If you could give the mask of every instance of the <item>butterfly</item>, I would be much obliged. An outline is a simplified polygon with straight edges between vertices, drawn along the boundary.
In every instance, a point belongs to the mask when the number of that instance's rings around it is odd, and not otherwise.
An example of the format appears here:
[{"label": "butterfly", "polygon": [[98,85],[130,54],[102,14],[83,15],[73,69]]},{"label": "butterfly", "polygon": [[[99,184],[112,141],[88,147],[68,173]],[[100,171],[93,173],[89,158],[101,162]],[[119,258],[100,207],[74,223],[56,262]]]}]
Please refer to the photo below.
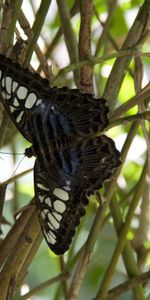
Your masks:
[{"label": "butterfly", "polygon": [[88,203],[88,196],[98,189],[102,187],[103,183],[112,175],[113,169],[119,166],[120,162],[120,153],[116,148],[113,140],[104,135],[93,138],[94,133],[101,132],[108,124],[108,108],[105,99],[97,99],[87,93],[83,93],[76,89],[50,87],[48,81],[36,73],[33,73],[3,55],[0,55],[0,94],[3,105],[14,123],[25,139],[33,145],[24,152],[28,157],[35,156],[34,177],[35,197],[39,219],[44,236],[51,250],[59,256],[68,250],[76,229],[80,222],[81,217],[85,214],[85,210]]}]

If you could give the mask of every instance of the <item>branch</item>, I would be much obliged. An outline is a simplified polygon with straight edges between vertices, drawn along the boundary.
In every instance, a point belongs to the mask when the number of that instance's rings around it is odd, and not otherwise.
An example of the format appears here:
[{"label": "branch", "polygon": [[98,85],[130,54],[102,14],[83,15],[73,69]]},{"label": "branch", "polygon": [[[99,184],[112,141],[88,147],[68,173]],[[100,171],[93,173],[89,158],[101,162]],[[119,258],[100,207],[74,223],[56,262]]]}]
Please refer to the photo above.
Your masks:
[{"label": "branch", "polygon": [[[133,55],[124,57],[117,59],[114,64],[112,70],[108,79],[107,82],[103,96],[109,101],[109,106],[112,111],[115,106],[117,97],[119,93],[120,88],[125,75],[130,63],[132,56]],[[149,19],[150,11],[150,2],[149,0],[145,0],[142,7],[141,7],[137,16],[125,40],[121,49],[121,51],[125,50],[126,49],[132,49],[138,46],[141,42],[141,40],[145,32],[145,31],[150,24],[150,17]]]},{"label": "branch", "polygon": [[63,273],[62,273],[55,277],[51,279],[50,279],[43,283],[39,285],[35,288],[33,289],[29,292],[22,296],[20,299],[23,300],[29,299],[31,297],[35,295],[42,290],[46,288],[55,283],[63,281],[67,279],[69,275],[68,274],[67,272]]},{"label": "branch", "polygon": [[111,282],[113,274],[114,274],[117,262],[125,246],[127,238],[127,235],[131,222],[134,212],[139,202],[139,201],[144,189],[145,178],[147,173],[147,161],[146,161],[138,184],[137,189],[134,196],[126,217],[126,219],[121,231],[120,232],[119,239],[115,249],[114,252],[113,256],[106,272],[102,282],[101,287],[98,292],[97,295],[94,300],[98,300],[102,299],[105,300],[107,297],[109,286]]},{"label": "branch", "polygon": [[30,209],[27,210],[22,213],[8,233],[4,240],[1,242],[0,247],[0,268],[1,268],[5,261],[9,253],[11,253],[11,252],[18,240],[26,225],[33,212],[35,208],[34,205],[32,208],[30,205]]},{"label": "branch", "polygon": [[113,127],[120,125],[126,125],[130,122],[136,121],[139,120],[150,120],[150,112],[148,111],[145,112],[133,115],[128,116],[121,118],[110,121],[110,122],[106,129],[107,130]]},{"label": "branch", "polygon": [[[106,20],[104,24],[103,22],[103,31],[100,37],[96,47],[95,56],[97,56],[100,51],[103,46],[104,48],[104,44],[106,37],[107,39],[108,32],[111,24],[114,11],[116,9],[117,1],[118,0],[110,0],[112,1],[108,2],[109,7],[108,10],[108,15]],[[94,11],[97,16],[99,21],[100,21],[99,18],[98,14],[96,13],[96,9],[94,6]],[[107,41],[106,42],[107,44]]]},{"label": "branch", "polygon": [[51,85],[53,86],[57,85],[60,81],[67,73],[77,69],[79,69],[85,66],[86,65],[95,65],[111,59],[118,57],[128,56],[135,55],[137,52],[137,50],[133,49],[129,50],[125,50],[117,52],[107,54],[101,57],[97,57],[93,56],[88,57],[86,60],[74,63],[71,64],[64,68],[60,70],[56,76],[52,81]]},{"label": "branch", "polygon": [[145,283],[150,280],[150,271],[147,272],[138,276],[136,276],[121,284],[114,288],[110,290],[107,296],[107,300],[114,300],[121,294],[125,292],[130,289],[132,289],[138,285],[138,284],[142,284]]},{"label": "branch", "polygon": [[42,0],[41,3],[41,4],[36,15],[36,18],[33,25],[32,30],[33,34],[32,39],[28,48],[24,65],[27,67],[30,61],[36,44],[42,28],[49,8],[51,3],[51,0]]},{"label": "branch", "polygon": [[[9,254],[7,259],[1,271],[0,276],[0,281],[1,299],[6,299],[6,297],[10,282],[13,277],[16,283],[16,279],[21,270],[24,263],[30,252],[33,243],[39,233],[40,227],[39,228],[39,223],[37,219],[37,214],[35,208],[24,229],[19,238],[16,242],[13,249],[12,250]],[[24,270],[24,274],[25,274],[27,270]]]},{"label": "branch", "polygon": [[[79,40],[79,58],[81,62],[87,58],[85,57],[89,57],[91,53],[91,22],[93,10],[93,4],[91,0],[82,0],[80,6],[81,21],[80,25]],[[87,92],[93,94],[93,75],[91,66],[88,64],[82,67],[80,73],[81,71],[80,87],[81,91]]]},{"label": "branch", "polygon": [[[70,19],[71,19],[69,11],[67,5],[66,0],[57,0],[57,3],[61,20],[62,25],[62,29],[63,31],[66,44],[71,63],[76,63],[78,60],[78,49],[76,37],[74,32],[72,28],[72,25]],[[78,70],[75,70],[74,73],[74,78],[77,86],[79,86],[79,74]]]},{"label": "branch", "polygon": [[125,103],[118,108],[111,114],[110,115],[110,121],[114,120],[112,119],[116,119],[118,118],[122,115],[128,111],[136,105],[138,105],[140,102],[148,100],[149,102],[150,96],[150,84],[148,83],[141,91],[141,92],[132,98],[126,103]]}]

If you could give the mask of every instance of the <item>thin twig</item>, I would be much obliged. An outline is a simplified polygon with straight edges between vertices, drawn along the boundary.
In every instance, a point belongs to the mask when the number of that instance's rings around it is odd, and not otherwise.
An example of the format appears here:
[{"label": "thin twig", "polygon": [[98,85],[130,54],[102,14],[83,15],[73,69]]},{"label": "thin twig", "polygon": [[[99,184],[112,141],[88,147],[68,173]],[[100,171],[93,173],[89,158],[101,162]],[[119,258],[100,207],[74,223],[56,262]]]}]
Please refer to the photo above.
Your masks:
[{"label": "thin twig", "polygon": [[42,0],[40,6],[36,15],[36,19],[35,20],[32,28],[33,36],[31,42],[30,42],[28,50],[26,56],[25,62],[25,66],[28,66],[36,44],[42,28],[44,22],[46,17],[46,15],[50,6],[51,2],[51,0]]},{"label": "thin twig", "polygon": [[[66,266],[65,265],[64,258],[65,257],[61,256],[60,255],[59,259],[62,275],[64,273],[65,275],[66,271]],[[63,292],[64,296],[64,299],[67,300],[68,289],[67,285],[67,281],[65,280],[63,280],[62,283]]]},{"label": "thin twig", "polygon": [[[61,20],[62,28],[64,35],[65,40],[68,51],[69,57],[70,57],[70,61],[71,63],[75,63],[78,62],[78,51],[77,40],[74,32],[72,26],[70,19],[70,15],[66,1],[67,0],[57,0],[57,3]],[[74,69],[74,77],[77,87],[79,86],[79,71]]]},{"label": "thin twig", "polygon": [[[96,47],[95,56],[97,56],[100,51],[103,46],[104,48],[104,42],[107,36],[109,28],[110,28],[110,26],[112,19],[113,14],[115,9],[116,9],[117,1],[118,0],[111,0],[111,1],[107,3],[109,4],[108,11],[108,15],[106,20],[104,24],[103,25],[103,31],[99,39]],[[96,13],[96,9],[94,8],[95,13]]]},{"label": "thin twig", "polygon": [[67,272],[63,273],[62,273],[55,277],[51,279],[50,279],[43,283],[39,285],[35,288],[31,290],[31,291],[24,295],[19,299],[24,300],[25,300],[29,298],[34,295],[35,295],[42,290],[50,286],[51,285],[56,283],[59,282],[66,280],[68,277],[69,276]]},{"label": "thin twig", "polygon": [[125,103],[118,108],[111,114],[110,115],[110,119],[109,117],[110,122],[114,119],[116,119],[120,117],[122,115],[128,111],[136,105],[138,105],[140,102],[148,100],[149,102],[150,100],[150,84],[148,83],[141,91],[139,94],[133,97],[126,103]]},{"label": "thin twig", "polygon": [[113,300],[117,299],[118,296],[123,293],[130,289],[132,289],[138,285],[138,284],[142,284],[145,283],[150,280],[150,271],[147,272],[143,274],[141,274],[132,278],[125,282],[110,290],[107,296],[107,300]]},{"label": "thin twig", "polygon": [[5,184],[0,184],[0,225],[2,223],[3,209],[5,198],[6,191],[7,185]]},{"label": "thin twig", "polygon": [[[116,119],[113,120],[109,122],[109,124],[106,129],[107,130],[113,127],[120,125],[126,125],[124,126],[128,125],[129,122],[131,122],[139,120],[148,120],[149,122],[150,118],[150,112],[148,111],[144,111],[146,112],[136,114],[134,115],[127,116],[122,118]],[[115,116],[115,113],[114,114]]]},{"label": "thin twig", "polygon": [[[100,57],[91,56],[88,58],[86,60],[75,63],[70,64],[64,68],[60,70],[54,79],[52,80],[51,85],[53,86],[57,86],[61,79],[68,73],[74,70],[79,69],[88,64],[90,65],[94,65],[99,64],[105,61],[107,61],[114,58],[124,57],[128,56],[132,56],[136,55],[138,50],[134,49],[125,50],[121,50],[117,52],[110,53]],[[150,53],[144,52],[142,53],[141,51],[140,55],[144,57],[149,57],[150,55]]]},{"label": "thin twig", "polygon": [[[110,208],[111,214],[113,218],[115,228],[117,232],[118,236],[120,236],[120,232],[124,223],[123,220],[124,222],[122,215],[120,211],[120,207],[117,203],[115,198],[114,197],[114,183],[110,182],[104,196],[110,203]],[[129,277],[135,276],[139,274],[138,271],[139,273],[137,266],[134,256],[133,251],[129,242],[128,240],[123,251],[122,257],[124,261],[125,267]],[[133,140],[137,132],[140,123],[136,121],[137,122],[133,123],[131,127],[126,140],[123,146],[121,153],[121,157],[122,165],[124,165],[125,160]],[[137,296],[137,299],[144,300],[144,292],[141,286],[137,286],[133,291],[135,296]],[[120,173],[120,167],[115,171]]]},{"label": "thin twig", "polygon": [[128,211],[124,225],[121,230],[118,242],[115,248],[113,256],[106,272],[102,282],[101,287],[98,292],[94,300],[98,300],[103,299],[103,300],[107,299],[108,290],[116,267],[116,265],[121,254],[125,246],[127,235],[131,222],[135,209],[137,206],[144,189],[145,178],[147,173],[147,162],[146,160],[141,176],[139,180],[139,183],[131,204]]},{"label": "thin twig", "polygon": [[[62,35],[62,28],[61,25],[55,35],[50,44],[46,50],[45,57],[48,58],[49,58],[55,47],[57,46],[60,39]],[[72,8],[70,10],[70,14],[71,18],[78,13],[79,9],[79,6],[80,0],[76,0],[73,4]],[[40,67],[40,65],[38,70],[40,73],[41,68]]]},{"label": "thin twig", "polygon": [[33,168],[31,168],[29,169],[19,173],[16,175],[15,175],[8,179],[2,182],[4,183],[1,184],[5,185],[9,184],[13,182],[23,176],[24,176],[30,172],[33,171]]},{"label": "thin twig", "polygon": [[[118,58],[115,62],[112,69],[109,77],[107,81],[105,89],[104,94],[103,93],[104,98],[108,99],[110,110],[113,111],[116,103],[117,96],[119,93],[120,88],[127,70],[129,66],[132,56],[131,54],[130,56],[126,56]],[[150,23],[150,17],[149,19],[150,11],[150,2],[149,0],[145,0],[143,4],[139,10],[139,12],[122,46],[121,50],[130,49],[132,49],[136,47],[140,44],[141,44],[141,40],[145,31],[145,29]]]}]

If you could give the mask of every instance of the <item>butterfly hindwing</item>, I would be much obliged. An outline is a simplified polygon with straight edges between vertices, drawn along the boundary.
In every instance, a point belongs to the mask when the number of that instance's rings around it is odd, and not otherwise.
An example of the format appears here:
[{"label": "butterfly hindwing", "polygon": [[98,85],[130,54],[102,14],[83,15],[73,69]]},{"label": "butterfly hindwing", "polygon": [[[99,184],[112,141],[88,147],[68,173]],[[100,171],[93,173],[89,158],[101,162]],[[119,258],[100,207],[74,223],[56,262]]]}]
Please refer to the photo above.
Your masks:
[{"label": "butterfly hindwing", "polygon": [[94,190],[101,188],[105,180],[108,180],[111,176],[113,172],[114,168],[116,168],[120,163],[119,155],[119,151],[115,149],[115,144],[112,139],[104,135],[98,137],[79,140],[74,141],[70,147],[62,149],[54,150],[54,159],[55,163],[59,168],[61,170],[69,177],[74,178],[74,182],[78,181],[78,180],[82,181],[84,187],[86,187],[86,191]]},{"label": "butterfly hindwing", "polygon": [[[85,208],[88,203],[87,195],[89,195],[102,186],[103,182],[112,175],[113,168],[119,165],[119,154],[115,147],[114,142],[109,138],[105,136],[101,136],[94,139],[91,138],[80,141],[70,149],[56,150],[54,154],[55,158],[55,161],[51,161],[47,166],[43,163],[41,167],[38,161],[36,161],[35,168],[35,193],[38,209],[38,213],[43,232],[47,242],[52,250],[57,254],[63,254],[68,249],[75,232],[75,230],[80,221],[81,217],[85,214]],[[47,167],[48,167],[53,176],[48,175]]]},{"label": "butterfly hindwing", "polygon": [[110,138],[104,135],[95,138],[85,139],[80,143],[80,154],[81,152],[80,158],[78,172],[81,175],[78,175],[79,177],[86,178],[88,182],[88,187],[87,189],[88,193],[93,192],[96,190],[101,188],[106,180],[109,180],[111,176],[113,173],[114,169],[120,165],[120,154],[118,150],[116,149],[114,141]]},{"label": "butterfly hindwing", "polygon": [[85,213],[85,208],[88,203],[83,187],[81,184],[76,185],[72,179],[69,181],[65,174],[62,178],[62,171],[58,180],[58,171],[56,168],[56,176],[57,180],[48,178],[47,175],[38,162],[36,161],[34,173],[35,179],[35,196],[38,209],[38,214],[43,233],[46,240],[49,246],[56,254],[60,255],[67,251],[70,245],[72,239],[75,233],[75,228],[80,224],[80,219]]}]

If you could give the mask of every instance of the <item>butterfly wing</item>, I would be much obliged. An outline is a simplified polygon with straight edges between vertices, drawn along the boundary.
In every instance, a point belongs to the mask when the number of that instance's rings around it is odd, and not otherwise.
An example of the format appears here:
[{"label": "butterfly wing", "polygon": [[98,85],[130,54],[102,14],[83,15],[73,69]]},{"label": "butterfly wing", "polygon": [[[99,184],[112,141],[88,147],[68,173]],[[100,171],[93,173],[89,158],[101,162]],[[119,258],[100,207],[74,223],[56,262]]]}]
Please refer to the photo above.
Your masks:
[{"label": "butterfly wing", "polygon": [[0,92],[3,104],[15,124],[24,137],[32,143],[32,150],[29,154],[34,154],[37,158],[35,166],[35,195],[42,228],[45,237],[51,249],[57,254],[63,254],[68,248],[75,231],[76,226],[79,224],[81,216],[85,213],[85,208],[88,202],[86,193],[91,193],[102,186],[104,181],[110,177],[114,168],[120,164],[119,157],[119,153],[116,149],[113,141],[107,137],[103,136],[96,138],[86,138],[103,129],[108,125],[108,110],[105,99],[96,99],[88,94],[66,88],[59,89],[55,88],[50,88],[47,80],[42,79],[38,74],[32,74],[29,70],[25,69],[14,63],[9,59],[0,54]]},{"label": "butterfly wing", "polygon": [[14,63],[8,58],[0,54],[0,93],[2,100],[3,104],[12,120],[18,129],[26,139],[32,142],[32,137],[28,127],[28,119],[30,115],[31,111],[33,111],[36,107],[42,103],[41,95],[41,91],[43,84],[48,85],[48,81],[43,79],[37,74],[32,74],[28,69],[24,69],[18,64]]},{"label": "butterfly wing", "polygon": [[[68,180],[64,173],[62,177],[62,171],[59,175],[57,168],[55,175],[56,175],[53,179],[48,178],[46,173],[40,165],[38,161],[36,160],[34,172],[35,190],[35,196],[38,210],[38,214],[42,230],[45,238],[48,244],[52,251],[59,255],[65,253],[68,249],[70,245],[73,235],[74,237],[76,226],[80,224],[80,219],[85,213],[85,208],[88,203],[88,201],[85,195],[83,186],[79,182],[75,184],[73,180]],[[53,165],[53,173],[55,172]]]},{"label": "butterfly wing", "polygon": [[85,208],[88,203],[87,194],[93,193],[94,191],[102,186],[105,180],[111,176],[114,168],[120,164],[119,156],[119,152],[116,150],[114,142],[109,138],[105,136],[102,136],[95,139],[85,139],[84,141],[80,141],[70,149],[65,149],[55,150],[55,160],[50,161],[46,168],[43,160],[42,164],[40,165],[39,161],[36,161],[35,168],[35,192],[39,217],[44,236],[50,248],[58,255],[63,254],[69,247],[77,226],[80,222],[81,217],[85,214]]},{"label": "butterfly wing", "polygon": [[48,80],[42,78],[39,74],[30,72],[29,70],[22,67],[3,55],[0,55],[0,96],[1,94],[3,104],[18,129],[26,139],[32,142],[32,136],[31,131],[29,128],[29,121],[32,117],[32,113],[39,107],[41,111],[44,110],[43,106],[49,111],[44,116],[48,116],[49,134],[49,139],[60,139],[65,135],[70,137],[79,136],[85,137],[102,130],[107,126],[108,122],[107,113],[108,115],[108,108],[104,99],[96,99],[91,95],[86,93],[82,93],[78,90],[70,90],[67,88],[50,88]]},{"label": "butterfly wing", "polygon": [[[83,137],[92,136],[94,133],[102,131],[108,124],[108,108],[106,102],[106,100],[102,98],[98,99],[95,98],[91,95],[87,93],[83,93],[78,90],[70,90],[67,88],[63,88],[61,89],[57,89],[55,102],[54,109],[55,113],[59,115],[59,122],[61,130],[60,132],[64,133],[69,136],[79,136]],[[66,125],[66,119],[69,122]]]}]

